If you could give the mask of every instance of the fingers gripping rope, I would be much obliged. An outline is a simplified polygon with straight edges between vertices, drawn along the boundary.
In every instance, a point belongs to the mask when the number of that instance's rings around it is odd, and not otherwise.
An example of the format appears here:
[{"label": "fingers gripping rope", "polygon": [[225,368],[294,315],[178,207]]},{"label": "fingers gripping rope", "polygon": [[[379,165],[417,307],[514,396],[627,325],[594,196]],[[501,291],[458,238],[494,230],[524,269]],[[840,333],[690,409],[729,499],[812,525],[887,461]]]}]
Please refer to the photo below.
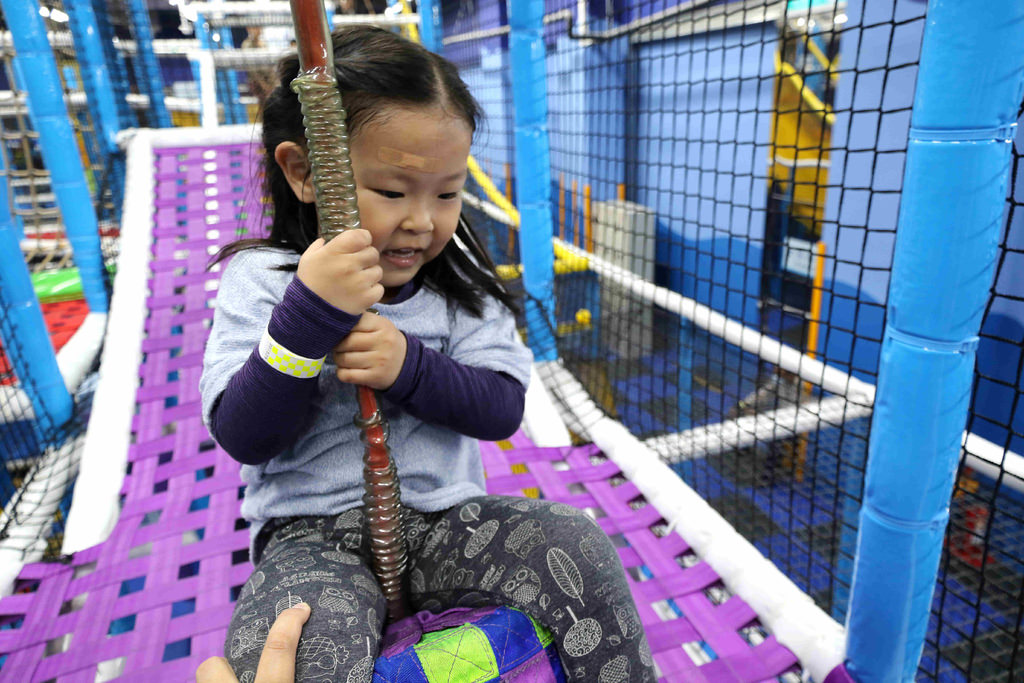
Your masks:
[{"label": "fingers gripping rope", "polygon": [[[345,230],[360,227],[355,184],[350,160],[345,111],[333,71],[333,53],[322,0],[290,0],[300,61],[300,73],[291,84],[299,99],[303,116],[321,236],[328,241]],[[387,446],[387,428],[375,393],[369,387],[359,386],[356,390],[360,411],[354,422],[363,430],[365,490],[363,500],[371,545],[372,567],[387,602],[389,621],[396,621],[408,615],[409,611],[403,589],[403,579],[407,562],[407,551],[401,525],[401,510],[397,473]]]}]

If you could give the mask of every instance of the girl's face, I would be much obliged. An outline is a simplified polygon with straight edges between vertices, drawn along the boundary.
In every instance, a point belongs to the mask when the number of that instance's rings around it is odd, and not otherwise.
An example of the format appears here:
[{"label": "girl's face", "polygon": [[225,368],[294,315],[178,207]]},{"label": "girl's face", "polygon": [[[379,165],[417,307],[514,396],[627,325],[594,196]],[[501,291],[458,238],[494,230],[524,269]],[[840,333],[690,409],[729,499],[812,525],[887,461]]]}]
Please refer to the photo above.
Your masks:
[{"label": "girl's face", "polygon": [[466,180],[472,133],[467,123],[437,107],[420,109],[396,109],[361,128],[349,146],[356,185],[361,224],[373,236],[373,245],[380,253],[380,265],[383,270],[382,282],[389,295],[412,279],[424,264],[437,257],[455,233],[462,206],[461,191]]}]

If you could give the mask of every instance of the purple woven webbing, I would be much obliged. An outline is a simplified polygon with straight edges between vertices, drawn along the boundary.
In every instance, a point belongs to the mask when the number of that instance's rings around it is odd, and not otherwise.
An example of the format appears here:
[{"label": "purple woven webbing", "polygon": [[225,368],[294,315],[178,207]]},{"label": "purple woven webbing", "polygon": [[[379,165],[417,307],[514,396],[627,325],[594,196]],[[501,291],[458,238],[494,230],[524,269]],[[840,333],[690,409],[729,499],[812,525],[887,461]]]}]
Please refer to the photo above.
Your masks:
[{"label": "purple woven webbing", "polygon": [[[0,624],[20,623],[20,627],[0,630],[0,653],[7,653],[0,678],[15,681],[94,681],[98,663],[125,658],[123,681],[188,681],[203,658],[221,654],[234,594],[252,571],[247,557],[248,531],[238,521],[240,483],[237,464],[213,443],[201,422],[198,383],[218,273],[205,270],[212,249],[234,240],[239,227],[251,227],[262,208],[248,186],[255,174],[248,144],[213,147],[157,150],[156,222],[141,379],[121,515],[111,537],[102,545],[77,553],[69,564],[34,564],[23,569],[19,582],[36,590],[0,600]],[[653,507],[645,506],[631,482],[622,483],[619,469],[590,446],[556,449],[535,447],[521,432],[508,441],[481,447],[492,493],[535,495],[597,511],[602,528],[625,543],[620,549],[656,661],[668,681],[767,681],[796,666],[795,657],[771,637],[752,647],[738,631],[757,619],[750,608],[735,596],[717,606],[704,592],[719,582],[716,573],[702,560],[684,569],[676,559],[689,553],[689,546],[674,532],[661,536],[650,529],[663,521]],[[681,646],[685,642],[714,650],[718,659],[698,666]],[[671,617],[659,617],[656,604]],[[240,211],[251,217],[240,223]],[[66,648],[57,646],[70,635]]]},{"label": "purple woven webbing", "polygon": [[823,683],[855,683],[855,681],[846,668],[845,664],[841,664],[833,669],[826,677]]},{"label": "purple woven webbing", "polygon": [[[625,481],[618,467],[602,456],[594,445],[561,449],[535,447],[519,433],[509,442],[482,444],[482,454],[488,474],[488,488],[491,493],[517,494],[522,487],[538,487],[543,498],[599,511],[598,523],[613,538],[619,537],[629,545],[619,549],[655,659],[667,681],[738,681],[751,682],[769,680],[797,667],[796,657],[771,636],[753,647],[739,630],[756,623],[756,613],[735,595],[718,605],[704,590],[721,583],[716,573],[704,562],[694,558],[695,564],[685,568],[677,560],[690,552],[689,546],[677,534],[651,530],[666,525],[654,506],[647,505],[632,482]],[[680,645],[688,643],[705,652],[710,648],[716,659],[698,666]],[[662,618],[654,606],[660,603],[667,618]]]},{"label": "purple woven webbing", "polygon": [[[217,273],[206,272],[210,249],[236,239],[239,212],[247,212],[251,224],[262,210],[249,186],[254,173],[248,144],[206,148],[168,149],[156,151],[155,227],[144,351],[129,460],[131,470],[122,487],[123,505],[117,526],[103,545],[78,553],[69,565],[32,565],[21,576],[41,578],[36,592],[0,601],[0,614],[23,617],[21,628],[0,631],[0,652],[8,653],[0,677],[11,681],[94,681],[98,663],[126,657],[124,680],[188,680],[200,660],[222,651],[225,627],[232,611],[231,589],[245,581],[251,568],[245,558],[248,530],[236,528],[239,484],[237,464],[212,444],[200,418],[198,382],[212,308]],[[66,648],[58,647],[61,636],[71,635]],[[48,641],[54,654],[43,657]]]}]

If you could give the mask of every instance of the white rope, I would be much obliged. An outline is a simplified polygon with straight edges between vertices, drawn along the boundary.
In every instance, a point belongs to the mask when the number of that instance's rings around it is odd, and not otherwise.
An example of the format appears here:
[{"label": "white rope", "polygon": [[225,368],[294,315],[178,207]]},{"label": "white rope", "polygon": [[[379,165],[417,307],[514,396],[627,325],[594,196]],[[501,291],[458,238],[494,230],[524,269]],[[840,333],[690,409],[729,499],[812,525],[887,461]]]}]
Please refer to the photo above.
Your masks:
[{"label": "white rope", "polygon": [[834,396],[817,401],[783,407],[778,409],[693,428],[682,432],[655,437],[645,440],[645,444],[671,463],[709,456],[728,451],[752,446],[761,443],[792,438],[798,435],[830,427],[841,428],[846,421],[869,416],[873,410],[869,407],[851,403],[843,396]]},{"label": "white rope", "polygon": [[645,280],[629,271],[556,238],[554,242],[574,255],[587,260],[589,268],[611,282],[618,284],[631,291],[640,299],[686,318],[698,327],[793,374],[831,393],[844,396],[852,402],[871,407],[874,400],[875,387],[779,341],[678,293]]},{"label": "white rope", "polygon": [[670,469],[653,450],[641,442],[622,425],[606,416],[576,379],[558,360],[539,364],[538,370],[548,390],[554,394],[569,428],[592,441],[615,463],[669,524],[722,579],[727,588],[748,603],[768,630],[785,646],[792,651],[815,680],[823,680],[832,669],[844,661],[845,630],[819,607]]},{"label": "white rope", "polygon": [[[443,38],[441,44],[448,45],[494,37],[508,34],[510,29],[508,25],[503,25],[497,27],[472,31]],[[572,15],[571,11],[567,9],[563,9],[543,16],[543,24],[549,24],[564,20],[570,19]]]},{"label": "white rope", "polygon": [[126,190],[122,224],[131,228],[122,231],[121,244],[97,386],[82,453],[81,467],[66,525],[62,552],[69,553],[90,547],[106,540],[118,518],[120,489],[123,481],[129,449],[144,331],[154,212],[155,183],[154,172],[154,148],[206,144],[230,144],[258,139],[258,128],[247,125],[221,127],[210,131],[193,128],[122,131],[117,141],[127,147]]},{"label": "white rope", "polygon": [[13,517],[8,536],[0,540],[0,596],[10,595],[16,578],[26,564],[41,560],[47,547],[48,530],[69,485],[74,482],[78,471],[81,434],[54,448],[48,448],[33,466],[26,478],[25,483],[8,502],[0,516],[0,525]]},{"label": "white rope", "polygon": [[[641,299],[679,314],[706,330],[839,396],[840,400],[822,402],[827,415],[835,415],[840,408],[847,419],[866,416],[874,405],[875,387],[762,334],[677,293],[654,284],[570,244],[554,238],[553,242],[586,260],[591,270],[631,290]],[[703,439],[709,449],[716,451],[770,439],[769,432],[785,433],[758,418],[736,420],[659,438],[659,452],[669,452],[669,441],[681,450],[676,460],[698,457],[698,445]],[[966,464],[994,479],[1000,479],[1003,485],[1024,493],[1024,457],[965,430],[964,437]],[[500,207],[463,191],[463,201],[506,225],[515,226],[515,222]],[[812,409],[805,405],[806,412],[798,411],[792,431],[802,433],[817,428],[803,429],[811,420]],[[789,411],[776,416],[786,425],[794,417]]]}]

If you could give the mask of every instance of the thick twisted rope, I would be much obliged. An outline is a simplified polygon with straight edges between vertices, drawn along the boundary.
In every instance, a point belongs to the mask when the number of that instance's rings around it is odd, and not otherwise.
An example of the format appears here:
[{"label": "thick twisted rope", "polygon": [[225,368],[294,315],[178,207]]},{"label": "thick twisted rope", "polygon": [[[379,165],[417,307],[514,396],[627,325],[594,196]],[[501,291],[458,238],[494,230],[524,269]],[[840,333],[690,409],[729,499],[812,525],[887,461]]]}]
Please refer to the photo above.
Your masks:
[{"label": "thick twisted rope", "polygon": [[[300,63],[299,74],[291,84],[299,99],[303,116],[321,237],[328,241],[345,230],[360,227],[355,183],[350,161],[346,115],[333,70],[333,50],[322,0],[290,0]],[[362,429],[362,437],[366,447],[364,454],[364,503],[371,548],[371,564],[386,600],[389,621],[397,621],[409,614],[403,583],[407,559],[397,473],[387,445],[387,426],[374,390],[360,385],[356,390],[360,410],[354,422]]]}]

